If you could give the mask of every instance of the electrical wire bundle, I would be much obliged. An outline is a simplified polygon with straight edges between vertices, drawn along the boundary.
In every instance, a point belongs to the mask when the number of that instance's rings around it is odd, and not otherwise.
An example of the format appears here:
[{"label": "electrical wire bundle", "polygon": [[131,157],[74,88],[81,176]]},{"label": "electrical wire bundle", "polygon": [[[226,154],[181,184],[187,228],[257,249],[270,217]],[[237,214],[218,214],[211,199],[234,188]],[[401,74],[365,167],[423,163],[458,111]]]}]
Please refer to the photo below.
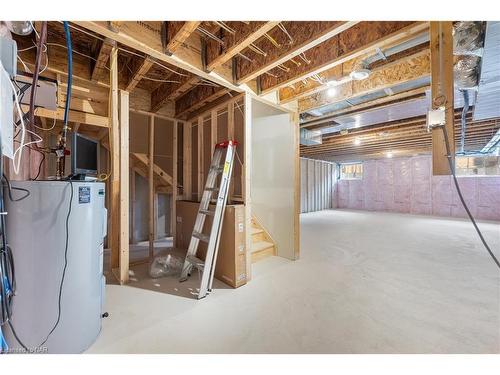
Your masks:
[{"label": "electrical wire bundle", "polygon": [[[18,336],[12,322],[12,305],[15,294],[16,286],[14,259],[6,237],[6,228],[4,206],[4,188],[7,188],[9,198],[13,201],[19,201],[28,197],[31,193],[26,189],[13,187],[7,177],[3,172],[3,154],[0,146],[0,174],[2,183],[0,187],[0,353],[7,353],[9,349],[3,334],[5,326],[9,326],[13,335],[25,352],[28,352],[28,348]],[[14,86],[4,69],[0,66],[2,74],[6,74],[8,81],[12,87],[19,120],[14,124],[17,130],[16,137],[20,134],[21,138],[19,147],[14,151],[13,165],[15,174],[19,173],[22,151],[26,146],[41,153],[43,157],[38,169],[37,179],[40,174],[42,164],[45,159],[45,153],[50,151],[38,147],[37,143],[42,142],[42,138],[33,129],[49,130],[35,125],[35,98],[40,69],[42,51],[46,50],[47,22],[42,22],[41,32],[38,36],[37,52],[32,84],[24,87]],[[68,75],[67,98],[65,105],[64,124],[58,147],[62,157],[62,173],[64,173],[64,159],[68,126],[69,110],[72,86],[72,46],[69,28],[69,23],[65,21],[64,25],[68,54]],[[58,295],[58,314],[55,323],[39,347],[43,346],[58,326],[61,318],[61,299],[68,261],[69,221],[73,200],[73,188],[71,179],[69,183],[71,193],[70,196],[69,207],[66,218],[66,234],[64,254],[64,263]],[[24,113],[21,109],[20,103],[26,91],[31,86],[29,113]],[[21,197],[13,198],[13,190],[25,192]],[[31,142],[25,142],[27,132],[31,137]],[[25,121],[27,119],[31,130],[27,129]],[[33,148],[28,146],[33,143]],[[2,144],[0,133],[0,145]]]}]

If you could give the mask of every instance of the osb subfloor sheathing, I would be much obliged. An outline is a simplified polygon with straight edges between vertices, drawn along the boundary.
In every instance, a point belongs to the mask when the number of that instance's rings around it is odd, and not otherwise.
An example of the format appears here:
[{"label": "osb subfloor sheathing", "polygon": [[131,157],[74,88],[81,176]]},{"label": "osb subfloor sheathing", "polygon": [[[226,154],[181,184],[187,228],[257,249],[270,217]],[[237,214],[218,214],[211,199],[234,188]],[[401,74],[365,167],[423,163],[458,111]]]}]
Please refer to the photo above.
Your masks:
[{"label": "osb subfloor sheathing", "polygon": [[[208,297],[200,301],[173,294],[157,292],[132,286],[108,285],[106,291],[106,308],[110,316],[104,320],[101,335],[88,352],[93,353],[500,353],[500,273],[483,248],[470,222],[460,219],[448,219],[400,214],[341,210],[329,210],[301,215],[301,260],[293,262],[275,256],[254,264],[252,282],[238,289],[217,289]],[[500,257],[500,223],[481,221],[480,226],[491,247]]]}]

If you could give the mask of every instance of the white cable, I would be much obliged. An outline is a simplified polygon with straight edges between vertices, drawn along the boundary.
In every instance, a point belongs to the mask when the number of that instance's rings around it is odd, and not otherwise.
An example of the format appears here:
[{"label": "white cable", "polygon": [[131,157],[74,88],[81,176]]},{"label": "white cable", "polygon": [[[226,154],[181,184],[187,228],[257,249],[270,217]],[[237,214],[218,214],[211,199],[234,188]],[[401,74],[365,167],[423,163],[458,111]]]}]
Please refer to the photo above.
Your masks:
[{"label": "white cable", "polygon": [[[15,175],[19,174],[19,171],[22,154],[22,149],[24,144],[25,136],[26,131],[22,112],[19,103],[19,97],[17,91],[10,78],[8,74],[5,70],[0,61],[0,69],[10,84],[14,93],[16,107],[21,120],[21,137],[20,146],[15,151],[13,155],[13,166]],[[19,156],[16,164],[16,154],[17,156],[19,151]]]}]

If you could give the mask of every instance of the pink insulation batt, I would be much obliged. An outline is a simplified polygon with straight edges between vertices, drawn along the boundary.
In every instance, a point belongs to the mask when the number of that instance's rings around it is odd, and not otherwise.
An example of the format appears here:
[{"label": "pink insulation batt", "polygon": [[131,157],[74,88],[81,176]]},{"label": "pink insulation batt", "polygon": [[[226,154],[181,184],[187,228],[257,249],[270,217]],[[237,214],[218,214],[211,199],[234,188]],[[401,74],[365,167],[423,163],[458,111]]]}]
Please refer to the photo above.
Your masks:
[{"label": "pink insulation batt", "polygon": [[[432,176],[432,156],[427,155],[405,158],[371,160],[363,162],[363,180],[339,180],[336,189],[338,208],[344,208],[377,211],[382,211],[465,218],[466,213],[462,206],[455,188],[452,176]],[[466,176],[458,178],[462,193],[474,217],[478,219],[500,221],[500,176]]]}]

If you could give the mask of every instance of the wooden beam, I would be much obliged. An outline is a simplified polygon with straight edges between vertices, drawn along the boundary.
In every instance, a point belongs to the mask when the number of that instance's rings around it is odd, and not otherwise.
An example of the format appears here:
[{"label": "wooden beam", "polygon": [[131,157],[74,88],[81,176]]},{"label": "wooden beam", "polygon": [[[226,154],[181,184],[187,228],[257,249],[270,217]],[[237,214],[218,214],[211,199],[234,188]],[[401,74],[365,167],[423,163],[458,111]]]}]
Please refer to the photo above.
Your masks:
[{"label": "wooden beam", "polygon": [[[130,153],[130,157],[133,161],[135,165],[136,170],[142,177],[148,178],[149,170],[149,155],[142,153]],[[153,164],[153,172],[155,177],[155,181],[154,185],[158,188],[158,185],[173,186],[173,177],[156,164]]]},{"label": "wooden beam", "polygon": [[200,84],[175,101],[175,118],[185,118],[191,113],[227,94],[229,92],[226,88],[219,86],[206,85]]},{"label": "wooden beam", "polygon": [[200,116],[198,119],[197,134],[197,153],[198,161],[197,165],[198,169],[197,173],[198,179],[197,184],[198,190],[197,195],[198,201],[200,201],[203,193],[204,187],[204,124],[203,117]]},{"label": "wooden beam", "polygon": [[269,21],[265,22],[261,21],[251,21],[247,23],[236,21],[225,22],[225,24],[235,31],[232,33],[226,32],[220,37],[224,44],[221,49],[220,43],[210,39],[207,39],[207,70],[211,71],[225,63],[248,47],[259,39],[280,23],[279,21]]},{"label": "wooden beam", "polygon": [[128,283],[129,277],[129,192],[129,93],[120,89],[119,96],[119,105],[120,149],[120,188],[119,192],[120,198],[120,227],[119,244],[120,248],[119,259],[119,266],[120,284]]},{"label": "wooden beam", "polygon": [[[111,120],[107,117],[96,115],[91,114],[83,112],[69,110],[69,121],[83,124],[96,126],[101,127],[108,128]],[[54,111],[40,107],[36,107],[35,110],[35,115],[39,117],[46,118],[54,119],[58,120],[63,121],[64,117],[64,108],[58,108]],[[29,110],[29,106],[24,104],[20,107],[26,112]]]},{"label": "wooden beam", "polygon": [[130,240],[131,244],[136,244],[135,231],[135,223],[136,213],[135,209],[136,199],[136,173],[135,171],[133,162],[131,162],[131,171],[130,169],[131,177],[131,184],[130,188],[131,200],[130,220],[131,226]]},{"label": "wooden beam", "polygon": [[[119,268],[120,248],[119,238],[120,228],[120,133],[119,124],[118,101],[118,49],[113,46],[110,57],[110,89],[109,110],[111,127],[110,134],[111,172],[111,227],[109,232],[108,241],[109,247],[111,251],[111,266],[113,270]],[[118,275],[118,281],[120,281],[120,276]]]},{"label": "wooden beam", "polygon": [[96,82],[100,80],[100,78],[106,74],[106,65],[110,57],[111,52],[113,47],[116,47],[116,42],[106,37],[99,46],[96,55],[95,60],[91,69],[92,73],[91,74],[91,80]]},{"label": "wooden beam", "polygon": [[253,60],[249,61],[243,58],[237,57],[236,72],[238,84],[245,83],[284,63],[289,60],[327,40],[355,25],[357,21],[342,22],[334,21],[306,22],[300,21],[289,21],[282,24],[293,39],[290,41],[288,36],[279,29],[271,35],[280,46],[278,49],[271,41],[264,39],[259,43],[259,47],[266,52],[266,56],[260,55],[250,51],[244,53]]},{"label": "wooden beam", "polygon": [[175,82],[163,83],[151,93],[151,112],[156,112],[159,110],[168,102],[176,99],[180,96],[192,89],[199,81],[198,77],[189,75],[181,76],[174,74],[168,75],[168,80]]},{"label": "wooden beam", "polygon": [[[436,109],[442,106],[446,108],[446,123],[445,127],[447,131],[451,162],[454,166],[455,154],[454,129],[454,87],[453,64],[453,50],[452,21],[448,22],[431,22],[430,31],[431,65],[432,66],[431,83],[432,109]],[[447,152],[443,130],[435,127],[432,131],[432,163],[434,175],[450,175],[451,172],[448,161]]]},{"label": "wooden beam", "polygon": [[176,231],[176,205],[178,193],[178,121],[173,121],[173,127],[172,148],[173,156],[172,160],[173,160],[172,176],[173,180],[171,216],[170,225],[170,231],[173,238],[173,243],[175,247],[177,234]]},{"label": "wooden beam", "polygon": [[[228,136],[228,140],[235,140],[235,132],[234,109],[234,102],[232,101],[228,103],[227,112],[227,116]],[[231,177],[232,181],[229,187],[228,202],[233,202],[234,192],[234,185],[235,177],[234,172]]]},{"label": "wooden beam", "polygon": [[345,62],[363,55],[377,48],[383,48],[402,38],[419,33],[427,28],[428,24],[424,22],[374,21],[363,21],[308,50],[305,57],[310,56],[309,63],[302,63],[298,65],[290,63],[286,65],[287,71],[278,70],[272,75],[264,75],[260,77],[260,85],[263,94],[276,90],[332,68]]},{"label": "wooden beam", "polygon": [[[327,82],[345,82],[350,80],[349,74],[367,59],[379,53],[374,49],[358,57],[347,61],[322,72],[318,76],[322,79],[320,81],[313,79],[307,79],[288,86],[284,87],[279,90],[279,100],[280,104],[288,103],[294,100],[309,96],[318,92],[326,90],[330,87]],[[372,63],[367,67],[372,70],[378,70],[384,67],[388,67],[398,61],[402,61],[412,56],[429,48],[429,43],[427,42],[419,45],[391,55]],[[385,50],[400,44],[411,37],[407,36],[399,39],[391,45],[385,46]],[[421,34],[428,34],[427,30]]]},{"label": "wooden beam", "polygon": [[247,282],[251,280],[252,276],[251,258],[252,238],[252,212],[251,207],[252,203],[251,198],[251,189],[252,147],[252,97],[248,94],[244,94],[244,144],[243,165],[242,172],[244,176],[243,195],[245,207],[245,240],[246,262],[246,270]]},{"label": "wooden beam", "polygon": [[125,88],[126,91],[132,91],[141,80],[147,73],[153,65],[154,63],[152,59],[148,57],[146,57],[137,68],[130,78]]},{"label": "wooden beam", "polygon": [[168,34],[168,43],[166,47],[166,52],[170,54],[174,54],[179,47],[185,42],[190,35],[194,32],[201,22],[199,21],[167,21]]},{"label": "wooden beam", "polygon": [[191,122],[184,122],[183,125],[183,200],[192,200],[191,182],[192,164],[191,160],[192,150],[191,146],[192,136]]},{"label": "wooden beam", "polygon": [[200,53],[194,49],[181,46],[177,48],[176,52],[172,57],[164,53],[161,37],[161,21],[128,21],[122,22],[118,30],[110,27],[106,21],[75,21],[74,23],[89,30],[114,40],[126,46],[151,56],[151,57],[177,67],[185,71],[216,83],[238,92],[243,92],[246,88],[237,86],[232,83],[232,75],[230,69],[219,69],[215,72],[208,73],[204,71],[201,60]]},{"label": "wooden beam", "polygon": [[299,100],[299,112],[306,112],[316,108],[337,103],[356,96],[360,96],[425,77],[430,75],[430,51],[423,51],[397,62],[388,65],[373,71],[367,79],[356,81],[356,80],[347,82],[338,86],[332,86],[333,94],[328,89]]},{"label": "wooden beam", "polygon": [[152,260],[154,255],[155,225],[155,202],[154,179],[154,136],[155,119],[153,115],[150,115],[149,120],[148,135],[149,133],[148,150],[148,200],[149,204],[148,217],[149,246],[149,259]]},{"label": "wooden beam", "polygon": [[218,139],[218,120],[217,111],[212,109],[211,114],[211,154],[213,155],[215,148],[215,144],[217,143]]}]

